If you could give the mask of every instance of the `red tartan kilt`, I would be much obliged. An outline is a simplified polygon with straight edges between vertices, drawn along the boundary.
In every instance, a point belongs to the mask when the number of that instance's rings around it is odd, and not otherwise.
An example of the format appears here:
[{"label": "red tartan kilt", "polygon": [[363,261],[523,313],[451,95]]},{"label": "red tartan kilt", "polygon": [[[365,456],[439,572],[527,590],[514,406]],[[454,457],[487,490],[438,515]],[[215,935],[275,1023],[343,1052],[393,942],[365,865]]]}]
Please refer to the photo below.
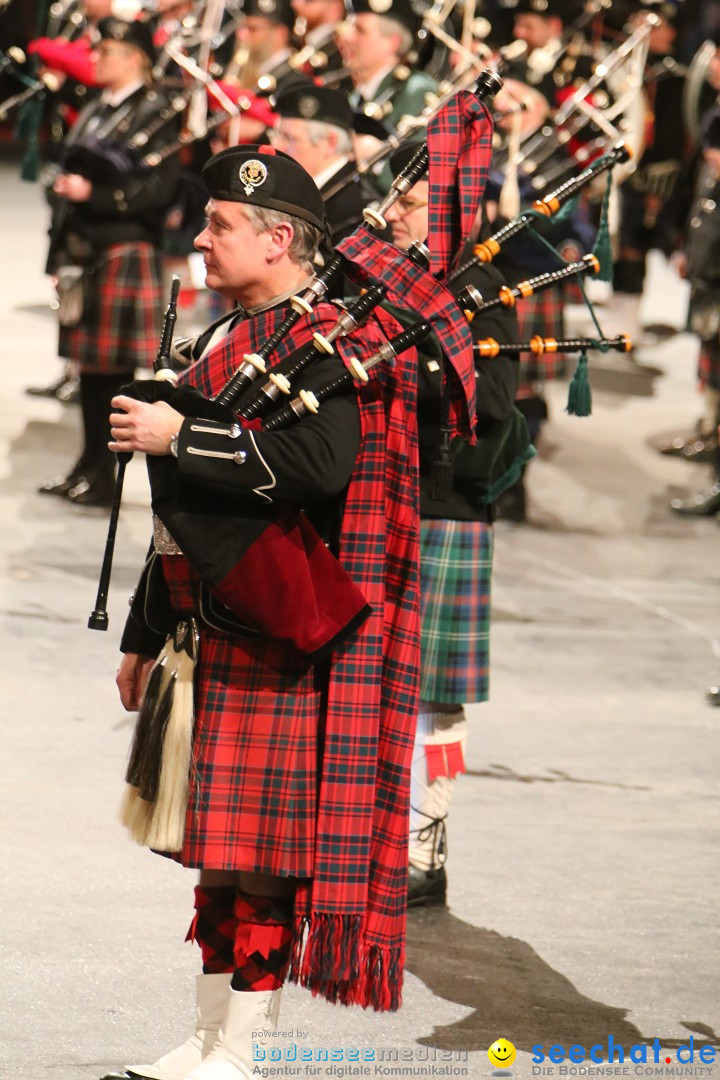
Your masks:
[{"label": "red tartan kilt", "polygon": [[[299,661],[296,654],[283,645],[265,640],[232,638],[201,625],[199,657],[195,675],[195,726],[192,773],[184,845],[176,857],[184,866],[229,870],[245,870],[284,876],[312,877],[317,798],[318,734],[321,700],[314,669]],[[164,556],[163,568],[175,610],[197,613],[197,579],[184,556]]]},{"label": "red tartan kilt", "polygon": [[[519,330],[519,340],[526,342],[536,335],[561,339],[565,334],[564,314],[565,298],[563,286],[554,286],[527,298],[518,300],[516,306]],[[566,354],[552,353],[538,356],[525,352],[520,356],[519,381],[521,386],[530,383],[541,382],[564,377],[568,370],[568,358]]]},{"label": "red tartan kilt", "polygon": [[59,355],[79,363],[81,372],[91,374],[131,374],[138,367],[151,367],[157,353],[162,327],[162,285],[160,257],[150,242],[128,244],[121,243],[108,246],[92,280],[93,301],[89,315],[79,326],[71,328],[59,327]]}]

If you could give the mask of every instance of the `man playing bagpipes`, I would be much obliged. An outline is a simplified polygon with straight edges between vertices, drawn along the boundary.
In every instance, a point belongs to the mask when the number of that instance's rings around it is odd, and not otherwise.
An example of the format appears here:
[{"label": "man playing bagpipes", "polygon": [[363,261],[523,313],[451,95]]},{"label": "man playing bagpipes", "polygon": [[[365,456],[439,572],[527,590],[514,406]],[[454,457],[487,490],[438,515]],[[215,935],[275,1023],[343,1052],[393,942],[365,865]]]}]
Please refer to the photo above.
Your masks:
[{"label": "man playing bagpipes", "polygon": [[[273,1026],[286,976],[336,1002],[396,1010],[400,1002],[404,950],[410,758],[414,733],[419,664],[415,350],[377,367],[370,381],[345,389],[285,431],[263,430],[263,422],[239,420],[258,383],[246,375],[246,392],[230,409],[226,403],[229,376],[263,366],[263,345],[292,310],[289,298],[313,284],[312,262],[324,223],[323,199],[301,166],[270,147],[233,147],[212,158],[203,171],[210,195],[207,227],[196,240],[206,264],[207,284],[240,305],[193,345],[194,363],[175,390],[152,402],[121,394],[113,403],[111,449],[147,453],[155,518],[154,541],[123,636],[118,685],[125,708],[135,710],[144,694],[128,774],[122,817],[137,840],[201,871],[190,936],[202,949],[203,973],[198,980],[198,1029],[189,1041],[154,1064],[120,1074],[171,1080],[212,1080],[251,1076],[250,1032]],[[377,352],[400,327],[390,315],[371,312],[358,335],[336,340],[339,359],[316,353],[298,385],[312,388]],[[277,378],[334,325],[339,309],[320,302],[265,359]],[[470,435],[468,392],[453,382],[453,430]],[[158,383],[144,382],[133,392],[151,398]],[[172,770],[182,780],[180,793],[171,790]]]},{"label": "man playing bagpipes", "polygon": [[323,197],[332,245],[336,245],[355,230],[362,220],[363,211],[375,197],[373,190],[363,176],[357,174],[352,138],[354,114],[344,93],[327,87],[317,87],[309,82],[293,86],[276,97],[275,110],[279,119],[271,135],[272,144],[298,161],[313,177]]},{"label": "man playing bagpipes", "polygon": [[[486,701],[489,695],[489,635],[494,503],[517,479],[532,453],[525,420],[513,406],[518,382],[518,362],[502,352],[488,363],[480,356],[476,365],[477,443],[473,448],[458,440],[451,496],[441,502],[433,497],[432,464],[441,429],[441,388],[438,350],[431,338],[418,347],[418,424],[420,455],[421,576],[421,687],[412,770],[408,905],[415,906],[444,903],[446,894],[447,820],[455,777],[464,771],[464,749],[469,729],[462,704]],[[428,236],[430,183],[423,178],[389,210],[386,216],[396,244],[404,248]],[[497,306],[472,318],[472,339],[491,338],[501,343],[517,340],[518,326],[514,306]],[[487,299],[496,297],[506,282],[494,266],[475,263],[452,283],[454,293],[471,283]],[[396,152],[389,162],[396,173],[415,149],[410,146]],[[488,471],[488,462],[496,460],[494,475]]]}]

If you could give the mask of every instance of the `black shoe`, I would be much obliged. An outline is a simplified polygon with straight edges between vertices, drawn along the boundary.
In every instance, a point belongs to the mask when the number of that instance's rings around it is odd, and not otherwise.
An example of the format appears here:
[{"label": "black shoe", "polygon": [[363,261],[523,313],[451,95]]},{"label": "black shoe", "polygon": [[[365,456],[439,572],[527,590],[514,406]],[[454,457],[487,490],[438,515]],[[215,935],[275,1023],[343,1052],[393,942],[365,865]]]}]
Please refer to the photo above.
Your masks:
[{"label": "black shoe", "polygon": [[60,477],[47,481],[39,486],[37,490],[42,494],[54,495],[62,497],[68,497],[70,491],[80,483],[87,483],[86,478],[80,474],[76,473],[71,473],[64,477]]},{"label": "black shoe", "polygon": [[429,871],[419,870],[410,864],[408,878],[408,892],[407,907],[446,905],[447,878],[444,866]]},{"label": "black shoe", "polygon": [[124,1070],[120,1072],[113,1072],[104,1076],[99,1080],[131,1080],[130,1074]]},{"label": "black shoe", "polygon": [[688,516],[711,516],[720,512],[720,482],[716,481],[710,488],[687,499],[673,499],[670,504],[671,509],[678,514]]},{"label": "black shoe", "polygon": [[96,478],[89,479],[82,477],[68,492],[66,497],[75,505],[87,507],[93,507],[110,508],[113,503],[115,486],[114,479]]},{"label": "black shoe", "polygon": [[35,396],[54,398],[58,397],[60,392],[70,382],[75,381],[68,374],[64,374],[58,379],[46,386],[36,387],[28,387],[25,391],[28,395]]}]

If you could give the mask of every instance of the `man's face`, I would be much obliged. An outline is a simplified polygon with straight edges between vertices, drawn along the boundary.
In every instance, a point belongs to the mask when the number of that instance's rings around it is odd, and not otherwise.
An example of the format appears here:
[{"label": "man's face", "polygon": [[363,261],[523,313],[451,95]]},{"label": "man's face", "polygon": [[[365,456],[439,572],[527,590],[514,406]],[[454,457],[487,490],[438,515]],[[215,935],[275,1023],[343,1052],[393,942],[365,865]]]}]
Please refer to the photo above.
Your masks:
[{"label": "man's face", "polygon": [[328,3],[328,0],[291,0],[291,5],[294,12],[298,18],[302,18],[305,22],[307,30],[311,30],[332,19],[334,15],[332,4]]},{"label": "man's face", "polygon": [[206,286],[229,298],[242,301],[246,291],[256,283],[266,269],[266,259],[270,234],[266,232],[257,233],[248,218],[245,208],[240,203],[211,199],[206,208],[207,225],[195,239],[194,246],[203,255],[206,271]]},{"label": "man's face", "polygon": [[238,31],[237,35],[242,44],[246,46],[252,60],[257,63],[261,63],[277,52],[287,44],[288,32],[285,28],[261,16],[247,16]]},{"label": "man's face", "polygon": [[429,183],[424,180],[415,184],[406,195],[400,197],[386,213],[385,218],[392,228],[393,240],[396,245],[404,250],[414,241],[425,242],[428,232],[428,209]]},{"label": "man's face", "polygon": [[95,58],[95,76],[98,83],[111,90],[120,88],[139,77],[141,69],[140,59],[141,55],[135,48],[113,40],[102,40],[94,50]]},{"label": "man's face", "polygon": [[271,141],[273,146],[292,157],[312,176],[322,171],[328,160],[328,139],[323,139],[318,143],[311,143],[307,124],[301,119],[297,118],[281,118],[271,133]]},{"label": "man's face", "polygon": [[392,63],[398,60],[399,38],[395,35],[384,36],[381,32],[381,26],[378,15],[367,12],[361,12],[350,17],[339,41],[339,45],[346,65],[352,76],[356,74],[362,77]]},{"label": "man's face", "polygon": [[516,15],[514,23],[514,39],[522,40],[527,42],[529,52],[543,48],[552,40],[560,36],[562,29],[562,22],[555,17],[549,18],[533,13],[526,13]]},{"label": "man's face", "polygon": [[112,0],[85,0],[83,5],[86,17],[93,21],[98,21],[103,18],[108,17],[112,14]]}]

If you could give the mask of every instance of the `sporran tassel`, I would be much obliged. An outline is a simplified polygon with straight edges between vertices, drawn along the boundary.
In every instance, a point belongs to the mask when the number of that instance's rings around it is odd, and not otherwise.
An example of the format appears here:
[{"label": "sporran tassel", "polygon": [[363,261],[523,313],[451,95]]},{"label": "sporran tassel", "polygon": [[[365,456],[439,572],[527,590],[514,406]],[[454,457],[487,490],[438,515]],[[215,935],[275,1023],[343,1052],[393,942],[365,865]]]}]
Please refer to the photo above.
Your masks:
[{"label": "sporran tassel", "polygon": [[198,649],[198,636],[195,621],[191,619],[180,621],[173,635],[168,638],[151,671],[137,721],[126,778],[127,782],[120,809],[120,819],[137,843],[162,851],[175,852],[182,849],[188,798],[193,738],[194,710],[193,678]]}]

